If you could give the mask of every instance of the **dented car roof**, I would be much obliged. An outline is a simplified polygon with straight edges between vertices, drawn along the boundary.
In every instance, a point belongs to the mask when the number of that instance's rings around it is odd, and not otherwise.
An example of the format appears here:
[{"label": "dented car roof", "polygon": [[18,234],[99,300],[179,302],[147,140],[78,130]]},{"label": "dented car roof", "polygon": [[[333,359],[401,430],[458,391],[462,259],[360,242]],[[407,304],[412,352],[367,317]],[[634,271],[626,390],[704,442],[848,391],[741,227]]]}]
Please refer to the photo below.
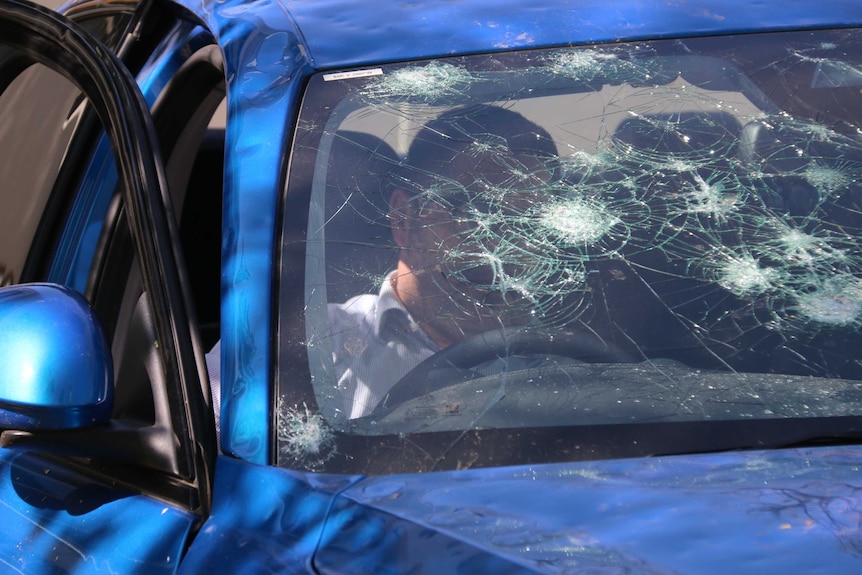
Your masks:
[{"label": "dented car roof", "polygon": [[518,0],[501,4],[493,0],[477,0],[427,3],[390,0],[358,3],[347,0],[315,1],[288,1],[282,2],[296,22],[311,61],[318,68],[466,53],[647,38],[694,36],[739,32],[796,29],[802,27],[848,26],[859,21],[858,3],[852,0],[821,2],[794,0],[779,3],[738,0],[661,1],[623,0],[610,3],[603,0],[538,1]]}]

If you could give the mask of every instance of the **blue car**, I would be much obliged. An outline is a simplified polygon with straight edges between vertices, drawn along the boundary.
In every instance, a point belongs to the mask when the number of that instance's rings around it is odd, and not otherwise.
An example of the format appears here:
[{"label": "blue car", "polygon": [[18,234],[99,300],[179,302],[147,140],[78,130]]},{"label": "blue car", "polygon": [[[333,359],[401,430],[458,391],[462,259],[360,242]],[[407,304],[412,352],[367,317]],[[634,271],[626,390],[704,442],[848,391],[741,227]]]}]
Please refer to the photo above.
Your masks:
[{"label": "blue car", "polygon": [[0,573],[431,573],[811,573],[862,573],[862,4],[855,0],[689,0],[538,0],[431,2],[332,0],[80,0],[53,12],[22,0],[0,2]]}]

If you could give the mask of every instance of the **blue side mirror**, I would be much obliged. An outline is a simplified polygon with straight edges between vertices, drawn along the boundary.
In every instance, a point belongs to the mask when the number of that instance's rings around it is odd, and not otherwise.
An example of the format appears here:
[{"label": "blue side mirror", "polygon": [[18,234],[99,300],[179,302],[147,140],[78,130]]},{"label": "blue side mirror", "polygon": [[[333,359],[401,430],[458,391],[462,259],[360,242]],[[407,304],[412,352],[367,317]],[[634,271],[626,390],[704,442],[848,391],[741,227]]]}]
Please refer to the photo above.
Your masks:
[{"label": "blue side mirror", "polygon": [[0,428],[24,430],[72,429],[109,422],[113,404],[113,371],[110,350],[98,320],[86,300],[73,290],[55,284],[23,284],[0,288]]}]

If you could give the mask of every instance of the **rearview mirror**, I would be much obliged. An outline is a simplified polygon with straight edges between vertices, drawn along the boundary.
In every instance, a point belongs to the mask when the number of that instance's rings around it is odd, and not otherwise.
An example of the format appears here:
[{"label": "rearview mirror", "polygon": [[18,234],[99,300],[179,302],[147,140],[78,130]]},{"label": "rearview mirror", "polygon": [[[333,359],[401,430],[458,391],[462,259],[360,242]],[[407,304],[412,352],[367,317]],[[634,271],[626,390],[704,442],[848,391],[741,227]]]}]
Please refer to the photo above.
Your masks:
[{"label": "rearview mirror", "polygon": [[113,404],[113,371],[110,350],[100,324],[87,301],[73,290],[55,284],[23,284],[0,288],[0,428],[25,430],[74,429],[109,421]]}]

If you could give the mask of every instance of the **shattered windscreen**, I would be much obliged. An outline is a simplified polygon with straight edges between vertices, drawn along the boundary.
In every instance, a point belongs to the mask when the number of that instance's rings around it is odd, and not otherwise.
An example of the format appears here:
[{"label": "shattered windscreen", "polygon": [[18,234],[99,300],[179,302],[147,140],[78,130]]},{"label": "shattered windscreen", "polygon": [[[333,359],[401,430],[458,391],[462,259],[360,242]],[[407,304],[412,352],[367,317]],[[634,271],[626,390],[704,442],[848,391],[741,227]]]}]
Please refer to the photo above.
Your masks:
[{"label": "shattered windscreen", "polygon": [[[278,407],[279,459],[283,465],[328,469],[354,456],[344,451],[363,437],[400,458],[429,461],[416,468],[433,468],[461,449],[452,466],[487,465],[477,445],[551,428],[569,458],[584,441],[566,439],[578,429],[621,429],[635,424],[642,437],[652,424],[834,419],[852,421],[861,413],[862,239],[862,75],[860,33],[847,30],[634,43],[452,58],[319,74],[309,84],[299,121],[288,186],[284,246],[283,266],[281,328],[283,336]],[[295,392],[297,362],[306,362],[310,393]],[[752,447],[766,440],[737,438],[725,448]],[[604,457],[628,453],[594,446],[590,451]]]}]

